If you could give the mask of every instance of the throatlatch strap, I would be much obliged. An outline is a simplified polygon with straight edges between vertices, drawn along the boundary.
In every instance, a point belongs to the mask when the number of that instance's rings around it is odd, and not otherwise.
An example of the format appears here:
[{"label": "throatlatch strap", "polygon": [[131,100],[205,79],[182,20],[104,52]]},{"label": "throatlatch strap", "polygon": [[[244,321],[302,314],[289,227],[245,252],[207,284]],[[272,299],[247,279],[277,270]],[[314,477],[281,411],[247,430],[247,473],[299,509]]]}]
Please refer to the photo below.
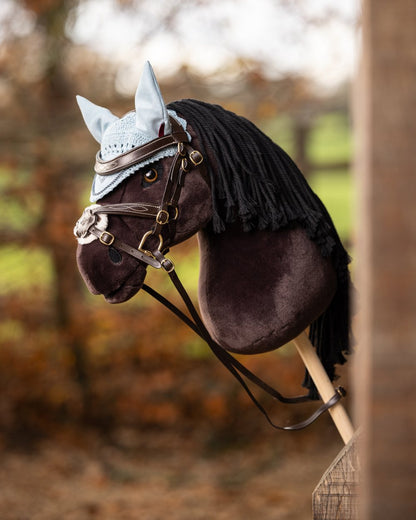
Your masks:
[{"label": "throatlatch strap", "polygon": [[191,300],[187,292],[180,281],[174,269],[167,271],[172,282],[185,304],[192,318],[192,320],[173,304],[155,290],[144,284],[143,289],[149,294],[165,306],[186,324],[206,342],[214,354],[242,386],[251,400],[264,416],[269,424],[275,429],[284,430],[298,430],[303,429],[313,423],[316,419],[339,401],[343,395],[341,390],[338,390],[329,401],[321,405],[310,417],[303,421],[294,425],[286,426],[281,426],[274,423],[267,412],[254,395],[243,378],[243,376],[267,393],[281,402],[293,404],[311,400],[308,395],[293,397],[286,397],[263,381],[255,375],[213,340],[202,321]]}]

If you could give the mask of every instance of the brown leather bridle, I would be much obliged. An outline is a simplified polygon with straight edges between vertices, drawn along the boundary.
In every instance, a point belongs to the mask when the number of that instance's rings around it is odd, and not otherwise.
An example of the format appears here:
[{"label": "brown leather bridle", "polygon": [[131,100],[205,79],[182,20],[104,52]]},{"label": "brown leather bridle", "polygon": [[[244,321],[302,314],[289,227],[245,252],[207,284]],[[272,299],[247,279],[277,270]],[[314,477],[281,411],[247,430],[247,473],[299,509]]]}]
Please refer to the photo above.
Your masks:
[{"label": "brown leather bridle", "polygon": [[[289,426],[280,426],[273,423],[268,414],[249,388],[244,378],[249,380],[274,398],[284,403],[298,403],[310,400],[309,394],[295,397],[286,397],[255,375],[213,340],[176,273],[174,263],[165,254],[163,231],[167,229],[167,239],[172,240],[174,235],[176,222],[180,211],[178,203],[185,176],[193,168],[202,164],[204,155],[190,146],[187,134],[174,118],[170,118],[172,133],[135,148],[109,161],[103,161],[98,151],[94,170],[99,175],[110,175],[142,162],[168,147],[176,144],[177,150],[173,158],[162,198],[159,204],[139,203],[124,203],[97,205],[85,209],[84,214],[88,210],[83,227],[83,235],[92,234],[97,237],[102,244],[125,252],[148,265],[166,271],[186,306],[191,317],[187,316],[177,307],[145,283],[142,288],[176,315],[207,343],[215,355],[240,383],[252,401],[263,414],[272,427],[282,430],[298,430],[306,427],[316,420],[319,416],[338,402],[345,394],[343,387],[338,387],[332,398],[321,406],[307,419],[297,424]],[[122,241],[109,231],[100,229],[97,224],[97,218],[99,214],[126,216],[134,216],[154,220],[149,230],[143,235],[137,248],[131,246]],[[154,244],[146,247],[147,242]]]},{"label": "brown leather bridle", "polygon": [[[155,268],[172,268],[172,262],[162,254],[166,233],[164,238],[162,231],[168,228],[167,234],[169,239],[173,239],[176,221],[179,215],[179,208],[178,203],[185,175],[193,168],[202,164],[203,158],[202,154],[189,145],[187,134],[175,119],[171,117],[172,133],[155,139],[146,144],[135,148],[109,161],[103,161],[98,151],[94,169],[97,174],[104,176],[111,175],[142,162],[168,147],[177,146],[177,151],[173,158],[162,198],[159,204],[139,203],[123,203],[98,205],[91,210],[92,214],[112,214],[122,216],[134,216],[149,219],[154,219],[153,225],[142,237],[137,249],[121,241],[110,232],[101,230],[93,223],[88,231],[96,236],[102,244],[121,250]],[[145,246],[152,241],[154,246]],[[153,236],[155,240],[151,240]]]}]

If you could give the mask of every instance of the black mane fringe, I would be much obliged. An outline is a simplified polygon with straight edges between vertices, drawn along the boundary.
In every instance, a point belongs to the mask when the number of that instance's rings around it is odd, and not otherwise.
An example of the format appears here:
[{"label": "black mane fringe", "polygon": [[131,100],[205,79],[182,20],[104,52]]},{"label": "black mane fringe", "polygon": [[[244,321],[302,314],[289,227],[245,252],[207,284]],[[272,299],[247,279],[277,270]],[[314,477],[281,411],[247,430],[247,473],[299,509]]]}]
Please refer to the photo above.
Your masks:
[{"label": "black mane fringe", "polygon": [[[329,307],[310,327],[310,338],[331,380],[335,379],[335,365],[346,362],[345,355],[350,352],[350,277],[348,267],[350,259],[341,242],[326,208],[310,187],[294,162],[283,150],[248,120],[216,105],[188,99],[172,103],[167,107],[174,110],[188,121],[199,137],[204,153],[209,157],[208,170],[211,182],[214,215],[212,224],[214,232],[219,233],[225,230],[226,225],[238,221],[242,223],[244,230],[278,230],[288,226],[299,225],[305,229],[308,235],[319,247],[322,255],[331,259],[337,274],[337,291]],[[303,384],[310,390],[311,397],[318,398],[318,393],[307,373]]]}]

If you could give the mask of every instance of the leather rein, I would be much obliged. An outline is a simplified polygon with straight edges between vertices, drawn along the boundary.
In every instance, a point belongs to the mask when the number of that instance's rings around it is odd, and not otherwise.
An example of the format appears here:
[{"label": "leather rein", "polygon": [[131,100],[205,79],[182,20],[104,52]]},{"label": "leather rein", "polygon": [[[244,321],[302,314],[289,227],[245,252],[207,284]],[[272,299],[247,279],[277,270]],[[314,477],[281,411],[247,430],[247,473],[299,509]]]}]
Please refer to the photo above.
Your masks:
[{"label": "leather rein", "polygon": [[[190,317],[152,288],[144,284],[143,289],[172,312],[206,342],[214,354],[242,386],[250,398],[272,427],[281,430],[299,430],[308,426],[322,414],[337,403],[345,394],[345,390],[339,386],[330,400],[321,405],[307,420],[288,426],[282,426],[275,424],[247,384],[246,379],[280,402],[292,404],[311,400],[308,394],[294,397],[286,397],[259,378],[213,340],[198,313],[192,301],[177,275],[173,262],[164,255],[169,251],[164,246],[163,232],[167,233],[168,239],[173,239],[179,211],[178,202],[186,174],[203,162],[203,155],[189,145],[187,134],[175,119],[171,117],[172,133],[135,148],[109,161],[103,161],[98,151],[94,170],[99,175],[111,175],[143,161],[169,146],[176,145],[177,150],[172,162],[161,202],[157,204],[139,203],[122,203],[90,206],[84,210],[83,232],[76,233],[78,239],[92,233],[104,245],[124,252],[157,269],[163,269],[169,276],[175,288],[181,297],[189,313]],[[105,229],[100,228],[97,221],[100,214],[126,216],[135,216],[153,220],[153,225],[143,236],[137,248],[130,246]]]}]

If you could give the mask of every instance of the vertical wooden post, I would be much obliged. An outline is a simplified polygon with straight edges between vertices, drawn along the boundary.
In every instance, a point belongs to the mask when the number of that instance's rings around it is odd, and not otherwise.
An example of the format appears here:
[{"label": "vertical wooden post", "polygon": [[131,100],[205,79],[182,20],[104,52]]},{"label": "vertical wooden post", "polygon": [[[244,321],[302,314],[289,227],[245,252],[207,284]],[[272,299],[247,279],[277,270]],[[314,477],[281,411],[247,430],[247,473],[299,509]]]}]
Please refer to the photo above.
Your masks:
[{"label": "vertical wooden post", "polygon": [[360,456],[363,468],[362,510],[360,518],[364,520],[405,519],[416,518],[416,219],[416,4],[414,0],[363,0],[363,55],[356,106],[359,139],[357,187],[359,192],[357,228],[359,234],[357,256],[360,324],[356,335],[359,342],[355,375],[355,397],[358,421],[364,427]]}]

